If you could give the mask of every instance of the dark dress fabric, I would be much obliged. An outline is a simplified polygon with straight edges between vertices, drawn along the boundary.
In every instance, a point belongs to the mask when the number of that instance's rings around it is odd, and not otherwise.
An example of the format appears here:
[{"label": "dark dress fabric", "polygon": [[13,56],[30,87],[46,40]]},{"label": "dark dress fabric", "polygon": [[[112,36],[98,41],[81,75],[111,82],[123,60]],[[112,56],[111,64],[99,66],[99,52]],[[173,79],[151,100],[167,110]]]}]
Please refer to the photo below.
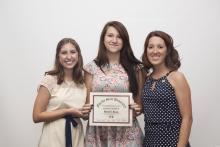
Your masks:
[{"label": "dark dress fabric", "polygon": [[181,121],[181,117],[179,107],[177,102],[175,93],[174,89],[167,79],[167,75],[168,76],[170,72],[164,76],[158,79],[154,79],[150,76],[146,79],[142,93],[143,110],[145,123],[145,132],[144,147],[176,147],[177,145],[180,131]]}]

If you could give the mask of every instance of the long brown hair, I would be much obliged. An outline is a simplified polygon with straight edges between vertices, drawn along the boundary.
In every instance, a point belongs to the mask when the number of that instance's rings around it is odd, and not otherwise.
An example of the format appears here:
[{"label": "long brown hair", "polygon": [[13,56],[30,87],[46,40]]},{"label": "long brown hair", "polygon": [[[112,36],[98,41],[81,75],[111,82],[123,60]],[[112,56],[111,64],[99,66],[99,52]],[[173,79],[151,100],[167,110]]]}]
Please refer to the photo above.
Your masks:
[{"label": "long brown hair", "polygon": [[167,54],[165,58],[165,64],[169,69],[173,70],[177,70],[181,65],[179,57],[179,55],[173,44],[173,40],[171,36],[168,34],[162,31],[151,31],[146,38],[144,46],[144,52],[142,56],[142,61],[144,65],[146,70],[148,71],[153,67],[151,63],[149,61],[147,57],[147,50],[150,38],[155,36],[158,37],[159,37],[164,40],[165,44],[167,48]]},{"label": "long brown hair", "polygon": [[102,67],[109,64],[109,60],[107,56],[106,48],[104,44],[104,38],[109,27],[113,27],[119,32],[120,36],[123,41],[123,46],[120,52],[120,63],[128,74],[129,82],[129,90],[133,93],[134,97],[137,96],[138,90],[138,85],[137,81],[136,72],[137,66],[141,64],[141,62],[134,56],[130,43],[129,36],[127,30],[123,24],[117,21],[111,21],[106,24],[105,25],[101,33],[100,39],[99,46],[98,54],[94,61],[100,68],[103,72]]},{"label": "long brown hair", "polygon": [[60,62],[59,59],[59,54],[61,50],[62,47],[66,44],[71,43],[76,49],[78,53],[78,61],[76,65],[74,66],[72,74],[73,81],[77,84],[83,84],[84,82],[83,73],[83,59],[82,57],[80,48],[78,44],[74,39],[70,38],[63,38],[62,41],[61,39],[57,45],[55,59],[54,69],[49,71],[45,72],[45,76],[46,74],[51,75],[56,75],[57,77],[57,84],[61,84],[64,80],[64,71],[63,67]]}]

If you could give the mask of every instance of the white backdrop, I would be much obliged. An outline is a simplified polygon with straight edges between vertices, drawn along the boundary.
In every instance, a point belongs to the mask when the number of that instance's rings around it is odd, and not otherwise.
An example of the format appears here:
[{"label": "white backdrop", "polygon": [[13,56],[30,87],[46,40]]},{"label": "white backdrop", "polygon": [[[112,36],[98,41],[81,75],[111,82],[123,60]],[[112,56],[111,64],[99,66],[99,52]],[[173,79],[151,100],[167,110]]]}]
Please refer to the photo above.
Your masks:
[{"label": "white backdrop", "polygon": [[[140,58],[143,51],[143,46],[145,38],[150,31],[157,30],[161,30],[166,32],[173,36],[175,45],[177,46],[182,60],[182,66],[181,70],[185,73],[191,87],[192,92],[193,112],[194,121],[190,140],[193,147],[220,147],[219,135],[220,131],[220,109],[219,107],[220,101],[219,97],[220,93],[220,71],[219,67],[220,42],[219,38],[220,30],[220,0],[186,0],[182,1],[176,0],[139,0],[135,1],[123,0],[112,0],[108,1],[102,0],[82,0],[78,1],[70,0],[0,0],[0,83],[0,98],[1,102],[0,111],[0,147],[36,147],[41,133],[42,123],[36,125],[32,121],[32,111],[33,105],[37,91],[37,87],[44,72],[52,68],[54,60],[56,46],[59,40],[65,37],[72,37],[78,42],[81,48],[85,63],[89,62],[96,57],[98,44],[101,31],[106,22],[112,20],[117,20],[123,23],[126,27],[129,33],[132,46],[136,57]],[[139,116],[139,120],[143,130],[144,125],[143,116]]]}]

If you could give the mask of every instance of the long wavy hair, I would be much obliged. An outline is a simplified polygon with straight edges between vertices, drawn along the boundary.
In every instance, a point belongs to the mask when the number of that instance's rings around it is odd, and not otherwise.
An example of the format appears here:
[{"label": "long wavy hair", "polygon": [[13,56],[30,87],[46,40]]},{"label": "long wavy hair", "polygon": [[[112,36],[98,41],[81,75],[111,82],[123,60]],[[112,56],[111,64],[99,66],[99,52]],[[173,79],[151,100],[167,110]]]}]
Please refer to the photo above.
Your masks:
[{"label": "long wavy hair", "polygon": [[61,50],[62,47],[66,44],[71,43],[76,49],[78,53],[78,61],[76,65],[74,66],[72,74],[73,81],[77,84],[82,84],[84,83],[83,72],[83,59],[82,57],[80,48],[78,44],[74,39],[70,38],[63,38],[62,41],[61,39],[57,45],[55,58],[55,62],[53,70],[52,70],[45,72],[45,76],[46,74],[51,75],[56,75],[57,77],[57,84],[61,84],[64,80],[64,69],[62,65],[59,60],[59,54]]},{"label": "long wavy hair", "polygon": [[138,92],[138,84],[136,74],[137,66],[141,64],[141,63],[134,55],[131,47],[128,33],[125,27],[121,22],[115,21],[111,21],[106,24],[105,25],[101,33],[99,45],[98,55],[97,56],[94,60],[97,65],[97,67],[98,65],[103,72],[102,67],[109,64],[109,60],[107,54],[106,48],[104,44],[104,38],[109,27],[113,27],[118,31],[121,38],[123,42],[123,46],[120,52],[120,63],[123,67],[128,75],[129,81],[129,90],[133,93],[134,97],[137,96]]},{"label": "long wavy hair", "polygon": [[153,68],[153,66],[150,62],[147,57],[147,50],[150,38],[155,36],[158,37],[159,37],[164,40],[165,44],[167,48],[167,53],[165,59],[165,64],[169,69],[173,70],[177,70],[181,65],[181,64],[180,60],[179,55],[173,44],[173,40],[171,36],[168,34],[162,31],[151,31],[146,38],[144,46],[144,51],[142,57],[142,61],[144,65],[146,71],[149,72],[149,70]]}]

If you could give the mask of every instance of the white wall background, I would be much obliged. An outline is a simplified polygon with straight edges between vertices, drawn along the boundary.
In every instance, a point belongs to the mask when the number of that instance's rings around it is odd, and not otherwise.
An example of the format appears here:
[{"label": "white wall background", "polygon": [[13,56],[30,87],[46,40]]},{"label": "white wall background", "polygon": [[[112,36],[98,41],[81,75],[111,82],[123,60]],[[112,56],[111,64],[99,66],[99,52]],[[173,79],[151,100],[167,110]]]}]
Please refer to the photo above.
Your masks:
[{"label": "white wall background", "polygon": [[[132,46],[137,57],[140,58],[143,51],[143,46],[145,38],[150,31],[155,30],[162,30],[173,36],[175,45],[178,47],[182,60],[182,66],[181,70],[185,73],[191,87],[192,95],[194,121],[190,140],[193,147],[219,147],[220,119],[219,111],[220,96],[220,68],[219,64],[220,46],[220,0],[214,0],[140,0],[133,1],[125,0],[112,0],[108,1],[102,0],[40,0],[0,0],[0,98],[1,102],[0,107],[0,147],[33,147],[37,146],[42,124],[34,124],[32,121],[32,110],[37,90],[37,87],[44,72],[52,68],[54,60],[55,48],[59,40],[65,37],[71,37],[77,40],[81,48],[84,59],[84,63],[88,63],[96,56],[100,33],[106,21],[115,20],[121,21],[125,25],[129,32]],[[142,129],[144,125],[143,116],[140,116],[139,119]]]}]

